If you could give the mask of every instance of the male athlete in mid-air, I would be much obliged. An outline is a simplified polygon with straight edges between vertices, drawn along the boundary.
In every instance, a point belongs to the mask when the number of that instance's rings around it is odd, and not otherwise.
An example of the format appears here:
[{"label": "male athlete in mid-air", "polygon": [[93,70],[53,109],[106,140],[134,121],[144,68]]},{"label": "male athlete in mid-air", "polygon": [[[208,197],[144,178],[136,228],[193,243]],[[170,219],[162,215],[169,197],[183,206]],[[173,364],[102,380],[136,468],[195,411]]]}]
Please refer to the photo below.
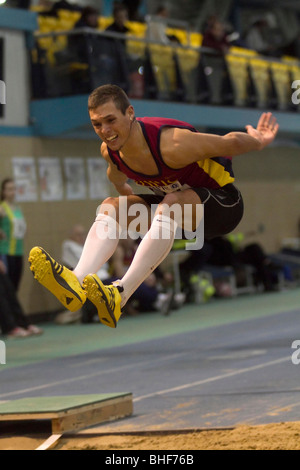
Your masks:
[{"label": "male athlete in mid-air", "polygon": [[[166,257],[172,248],[177,227],[186,228],[185,208],[192,208],[189,221],[189,230],[196,230],[200,222],[197,207],[204,207],[204,238],[209,239],[229,233],[237,226],[243,216],[243,203],[241,194],[233,184],[232,157],[252,151],[262,150],[274,140],[279,126],[271,113],[262,113],[256,128],[246,125],[246,132],[231,132],[223,136],[201,133],[187,123],[171,119],[152,117],[136,118],[134,109],[123,90],[114,85],[104,85],[93,91],[88,100],[88,107],[91,121],[96,133],[102,141],[101,154],[108,164],[107,175],[121,196],[107,198],[101,205],[94,223],[89,231],[79,263],[72,272],[58,263],[42,248],[34,246],[29,255],[30,267],[36,279],[59,299],[66,309],[75,311],[81,308],[87,298],[97,307],[100,322],[115,328],[121,315],[121,310],[132,294]],[[139,203],[145,210],[146,233],[139,245],[133,260],[124,277],[111,285],[105,286],[95,273],[110,259],[116,249],[121,231],[127,229],[136,216],[133,207]],[[153,194],[134,194],[132,187],[128,184],[128,178],[151,190]],[[123,212],[124,200],[127,212],[125,218]],[[155,204],[156,210],[153,217],[151,210]],[[174,204],[182,211],[173,211]]]}]

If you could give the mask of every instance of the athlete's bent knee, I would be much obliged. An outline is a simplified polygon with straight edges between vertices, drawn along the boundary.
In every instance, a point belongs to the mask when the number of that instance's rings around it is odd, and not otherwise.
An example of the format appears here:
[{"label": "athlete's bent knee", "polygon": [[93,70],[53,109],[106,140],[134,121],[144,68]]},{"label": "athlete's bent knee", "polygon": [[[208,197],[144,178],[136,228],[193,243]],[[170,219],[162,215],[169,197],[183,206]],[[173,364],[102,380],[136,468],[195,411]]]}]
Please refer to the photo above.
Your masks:
[{"label": "athlete's bent knee", "polygon": [[115,218],[118,216],[119,208],[119,201],[117,197],[107,197],[97,209],[97,215],[99,214],[103,214],[108,215]]},{"label": "athlete's bent knee", "polygon": [[175,193],[166,194],[161,204],[165,204],[169,206],[180,203],[180,199],[178,193],[174,192]]}]

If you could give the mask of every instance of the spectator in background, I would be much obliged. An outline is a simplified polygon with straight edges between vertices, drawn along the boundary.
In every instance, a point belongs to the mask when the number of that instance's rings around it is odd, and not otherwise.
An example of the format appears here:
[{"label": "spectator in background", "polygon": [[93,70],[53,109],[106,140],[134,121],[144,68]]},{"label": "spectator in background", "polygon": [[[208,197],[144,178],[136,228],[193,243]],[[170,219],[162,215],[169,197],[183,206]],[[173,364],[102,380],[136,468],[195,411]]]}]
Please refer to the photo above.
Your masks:
[{"label": "spectator in background", "polygon": [[[74,27],[74,31],[80,28],[88,28],[92,31],[69,36],[69,53],[75,62],[83,63],[88,67],[73,73],[72,79],[72,86],[75,93],[81,92],[86,93],[99,84],[108,82],[117,84],[126,91],[129,87],[129,73],[126,53],[123,41],[118,39],[107,37],[101,34],[95,34],[92,30],[98,30],[99,24],[99,11],[91,7],[86,7],[83,11],[81,17]],[[124,17],[124,10],[120,16]],[[120,24],[118,21],[118,26],[120,29]]]},{"label": "spectator in background", "polygon": [[226,237],[226,241],[222,243],[230,243],[231,247],[227,248],[229,253],[231,249],[231,257],[232,263],[229,263],[234,267],[239,265],[249,265],[253,267],[255,271],[254,274],[255,281],[257,285],[262,285],[265,292],[276,291],[278,286],[278,276],[281,271],[282,273],[282,268],[273,263],[272,261],[265,252],[263,248],[260,244],[255,242],[246,244],[243,246],[240,245],[248,235],[255,235],[255,232],[250,232],[245,235],[239,232],[236,234],[230,234]]},{"label": "spectator in background", "polygon": [[24,245],[24,239],[26,232],[26,222],[22,211],[15,201],[16,193],[16,189],[14,181],[12,178],[6,178],[2,183],[1,187],[0,220],[0,228],[4,236],[0,241],[0,254],[7,267],[7,273],[16,291],[18,290],[22,275],[23,267]]},{"label": "spectator in background", "polygon": [[123,0],[122,4],[123,3],[124,4],[128,11],[129,20],[132,21],[143,22],[144,20],[142,16],[139,12],[139,9],[141,5],[141,0]]},{"label": "spectator in background", "polygon": [[115,32],[125,34],[131,31],[130,30],[126,25],[128,21],[129,17],[128,16],[128,11],[126,6],[118,2],[117,1],[114,5],[113,12],[113,16],[114,20],[112,24],[106,28],[106,32],[107,31]]},{"label": "spectator in background", "polygon": [[2,334],[10,338],[25,338],[32,335],[39,335],[43,333],[43,330],[34,325],[30,324],[19,302],[14,288],[7,274],[6,266],[2,260],[0,260],[0,326]]},{"label": "spectator in background", "polygon": [[230,44],[227,38],[227,33],[223,24],[219,19],[212,15],[207,22],[207,26],[203,35],[202,47],[211,48],[225,55],[228,51]]},{"label": "spectator in background", "polygon": [[[131,30],[125,25],[128,21],[128,11],[125,5],[118,2],[115,2],[113,10],[113,17],[114,19],[113,23],[106,28],[106,31],[118,33],[123,34],[130,33]],[[118,51],[117,47],[120,47],[119,53],[123,55],[127,62],[126,53],[126,39],[112,38],[116,47],[116,54]]]},{"label": "spectator in background", "polygon": [[58,10],[80,11],[82,11],[82,7],[74,3],[71,3],[66,0],[59,0],[55,2],[52,8],[52,12],[57,13]]},{"label": "spectator in background", "polygon": [[[90,63],[91,55],[97,53],[98,43],[100,40],[99,36],[92,34],[83,34],[81,33],[68,36],[68,46],[70,54],[73,56],[74,60],[88,64]],[[73,31],[77,31],[75,30],[82,28],[98,29],[98,25],[99,11],[91,7],[87,7],[82,10],[81,18],[75,23]]]},{"label": "spectator in background", "polygon": [[244,241],[245,235],[238,233],[236,234],[230,234],[224,237],[217,237],[211,240],[205,241],[204,245],[202,249],[193,251],[180,265],[180,271],[184,289],[189,293],[191,289],[191,282],[194,278],[194,275],[205,269],[205,265],[221,267],[226,267],[230,266],[234,269],[237,280],[244,277],[243,273],[245,265],[253,266],[254,270],[254,280],[256,285],[261,286],[265,292],[270,292],[278,290],[278,274],[282,271],[281,267],[274,264],[264,251],[261,245],[257,243],[250,243],[240,247],[240,242]]},{"label": "spectator in background", "polygon": [[[98,65],[98,59],[99,51],[101,48],[101,36],[93,33],[93,30],[98,30],[99,11],[91,7],[87,7],[82,10],[80,18],[75,24],[73,30],[74,34],[68,35],[67,61],[78,65],[70,69],[70,80],[72,93],[88,93],[90,89],[97,80]],[[91,30],[89,31],[83,32],[79,30],[83,28]],[[75,34],[77,30],[79,32]]]},{"label": "spectator in background", "polygon": [[98,28],[98,24],[99,12],[98,10],[92,7],[88,6],[83,9],[81,15],[80,19],[75,24],[74,28],[80,28],[87,27],[91,28],[96,29]]},{"label": "spectator in background", "polygon": [[297,35],[292,42],[289,43],[283,50],[283,54],[286,55],[296,58],[299,60],[300,58],[300,30]]},{"label": "spectator in background", "polygon": [[210,70],[209,74],[204,73],[205,79],[204,83],[209,91],[210,96],[209,99],[212,104],[232,104],[234,94],[230,77],[226,55],[229,50],[230,44],[227,37],[227,32],[223,23],[214,15],[209,17],[206,23],[207,25],[203,35],[202,46],[204,50],[202,51],[200,61],[203,70]]},{"label": "spectator in background", "polygon": [[59,10],[78,11],[82,11],[82,7],[78,5],[69,3],[67,0],[59,0],[55,2],[51,2],[48,0],[40,0],[39,5],[46,9],[40,13],[39,11],[39,15],[46,16],[52,16],[56,17],[58,13]]},{"label": "spectator in background", "polygon": [[262,17],[255,19],[252,23],[247,33],[246,33],[244,41],[247,48],[251,49],[263,55],[276,55],[276,49],[275,45],[268,40],[268,34],[269,28],[268,23],[266,19]]},{"label": "spectator in background", "polygon": [[163,6],[159,6],[155,12],[155,16],[150,18],[152,19],[147,20],[147,28],[146,35],[147,39],[154,41],[160,42],[166,45],[172,42],[180,43],[179,39],[174,35],[168,35],[166,31],[167,25],[167,18],[169,18],[169,12],[167,8]]},{"label": "spectator in background", "polygon": [[[122,89],[130,89],[130,80],[129,78],[131,65],[131,60],[127,54],[126,47],[126,38],[111,37],[113,38],[106,37],[105,39],[108,44],[107,50],[111,56],[115,58],[118,62],[118,74],[124,81],[122,85]],[[130,28],[126,24],[128,21],[128,12],[127,7],[123,4],[119,2],[114,2],[113,15],[114,20],[112,24],[107,27],[105,31],[109,32],[123,34],[130,33]],[[112,81],[112,78],[109,79]]]}]

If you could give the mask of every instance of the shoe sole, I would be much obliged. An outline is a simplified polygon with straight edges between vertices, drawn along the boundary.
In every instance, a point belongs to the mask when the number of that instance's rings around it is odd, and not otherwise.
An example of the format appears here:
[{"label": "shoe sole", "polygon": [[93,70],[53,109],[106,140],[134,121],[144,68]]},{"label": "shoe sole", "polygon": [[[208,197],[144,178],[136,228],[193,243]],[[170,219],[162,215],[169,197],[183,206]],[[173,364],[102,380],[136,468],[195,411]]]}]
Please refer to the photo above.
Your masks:
[{"label": "shoe sole", "polygon": [[63,269],[56,271],[55,264],[49,254],[41,247],[34,247],[29,254],[30,271],[31,270],[36,280],[50,291],[62,304],[65,308],[74,313],[82,307],[86,300],[84,291],[82,289],[79,293],[72,289],[65,279],[64,280],[61,276]]},{"label": "shoe sole", "polygon": [[113,310],[109,304],[105,291],[104,286],[98,276],[89,274],[91,275],[86,276],[83,282],[83,287],[86,293],[87,297],[93,304],[97,309],[99,320],[104,324],[112,328],[116,328],[119,318],[116,318]]}]

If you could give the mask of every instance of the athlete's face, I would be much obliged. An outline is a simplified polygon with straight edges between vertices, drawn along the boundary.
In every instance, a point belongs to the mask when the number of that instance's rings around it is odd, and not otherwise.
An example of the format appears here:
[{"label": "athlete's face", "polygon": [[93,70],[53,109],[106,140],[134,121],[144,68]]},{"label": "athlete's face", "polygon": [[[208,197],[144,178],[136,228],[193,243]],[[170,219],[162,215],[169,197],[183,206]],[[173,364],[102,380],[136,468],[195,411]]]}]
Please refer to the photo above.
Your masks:
[{"label": "athlete's face", "polygon": [[90,118],[94,129],[96,133],[107,145],[112,150],[119,151],[127,141],[129,137],[134,117],[134,111],[132,106],[129,106],[124,114],[116,107],[114,102],[111,100],[106,103],[93,110],[90,110]]}]

